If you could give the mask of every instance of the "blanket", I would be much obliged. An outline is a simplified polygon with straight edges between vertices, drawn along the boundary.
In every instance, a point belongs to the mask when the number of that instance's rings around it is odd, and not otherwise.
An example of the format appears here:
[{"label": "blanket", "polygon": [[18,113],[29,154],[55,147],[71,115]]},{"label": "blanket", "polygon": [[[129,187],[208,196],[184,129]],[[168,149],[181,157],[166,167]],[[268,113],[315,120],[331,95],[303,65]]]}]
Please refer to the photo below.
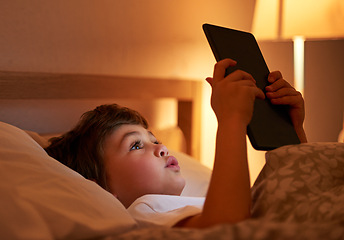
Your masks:
[{"label": "blanket", "polygon": [[267,152],[265,165],[252,188],[252,218],[233,225],[225,224],[205,229],[185,229],[171,228],[139,229],[116,236],[116,239],[313,239],[344,239],[344,143],[309,143],[283,147]]}]

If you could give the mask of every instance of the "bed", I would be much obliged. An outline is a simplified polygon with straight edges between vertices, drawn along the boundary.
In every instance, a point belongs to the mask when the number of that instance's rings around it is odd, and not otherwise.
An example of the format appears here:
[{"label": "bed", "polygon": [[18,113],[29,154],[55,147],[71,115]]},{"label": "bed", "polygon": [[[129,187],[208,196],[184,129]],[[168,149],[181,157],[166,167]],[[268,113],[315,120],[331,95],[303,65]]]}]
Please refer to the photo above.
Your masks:
[{"label": "bed", "polygon": [[[211,171],[197,161],[199,150],[199,134],[202,84],[198,81],[178,79],[162,79],[71,74],[0,72],[0,104],[2,112],[0,116],[0,184],[2,206],[0,210],[0,236],[4,239],[344,239],[344,143],[310,143],[293,146],[286,146],[266,153],[266,163],[252,188],[252,218],[234,225],[224,224],[205,229],[151,228],[138,228],[136,223],[117,199],[93,182],[86,179],[48,156],[42,148],[48,144],[47,139],[51,134],[57,134],[62,128],[54,128],[50,121],[36,113],[29,115],[27,108],[35,112],[36,106],[44,107],[42,112],[51,110],[59,100],[68,116],[73,114],[67,109],[81,106],[73,101],[80,101],[94,104],[111,101],[122,101],[132,104],[131,99],[138,99],[140,104],[147,101],[150,105],[158,99],[174,99],[177,106],[177,122],[172,135],[176,136],[177,142],[184,141],[187,147],[184,149],[177,146],[171,151],[178,159],[187,182],[186,188],[182,194],[186,196],[202,196],[206,194]],[[171,136],[171,127],[156,130],[164,137],[164,130]],[[62,117],[53,122],[63,122]],[[174,134],[176,129],[182,134]]]}]

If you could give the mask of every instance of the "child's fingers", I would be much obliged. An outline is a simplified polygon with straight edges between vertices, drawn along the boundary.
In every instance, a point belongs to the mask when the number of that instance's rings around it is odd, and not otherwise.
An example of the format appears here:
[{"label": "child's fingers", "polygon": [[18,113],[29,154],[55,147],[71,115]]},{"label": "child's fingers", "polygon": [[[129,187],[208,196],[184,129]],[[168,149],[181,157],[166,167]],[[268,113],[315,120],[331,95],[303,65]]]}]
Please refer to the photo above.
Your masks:
[{"label": "child's fingers", "polygon": [[271,101],[271,103],[276,104],[290,105],[294,105],[301,101],[302,101],[302,97],[301,93],[295,90],[294,88],[290,87],[283,87],[285,88],[281,88],[276,91],[272,92],[267,92],[266,95]]},{"label": "child's fingers", "polygon": [[206,80],[212,87],[213,78],[212,77],[208,77],[207,76]]},{"label": "child's fingers", "polygon": [[275,82],[276,80],[281,79],[283,78],[281,72],[279,71],[274,71],[270,73],[268,77],[268,81],[271,83]]},{"label": "child's fingers", "polygon": [[302,98],[301,94],[296,94],[298,95],[294,95],[282,96],[284,97],[270,99],[271,103],[277,105],[285,105],[296,106],[298,105],[302,102]]},{"label": "child's fingers", "polygon": [[286,87],[288,88],[281,88],[276,91],[272,92],[267,92],[266,94],[268,98],[273,99],[280,98],[286,96],[295,96],[301,94],[295,90],[295,89],[291,87]]},{"label": "child's fingers", "polygon": [[[239,87],[237,88],[236,88],[239,93],[240,90],[241,89],[239,88],[248,90],[250,92],[249,95],[253,94],[254,98],[265,99],[265,95],[263,91],[259,88],[256,85],[252,80],[242,80],[232,83]],[[245,93],[245,90],[244,91]]]},{"label": "child's fingers", "polygon": [[279,79],[274,82],[270,85],[265,88],[266,91],[269,92],[273,92],[278,90],[282,88],[292,88],[292,86],[285,80],[281,78],[282,79]]},{"label": "child's fingers", "polygon": [[[255,83],[256,83],[252,76],[249,74],[244,73],[246,72],[239,73],[233,72],[234,76],[230,77],[234,80],[232,82],[241,80],[240,81],[240,84],[245,85],[254,85],[255,87]],[[207,77],[205,80],[212,86],[214,81],[215,80],[211,77]]]},{"label": "child's fingers", "polygon": [[256,87],[255,88],[255,94],[256,98],[264,100],[262,99],[265,99],[265,94],[264,93],[260,88]]},{"label": "child's fingers", "polygon": [[214,67],[213,80],[213,82],[216,82],[223,79],[225,75],[226,71],[227,68],[231,66],[235,66],[237,62],[231,59],[225,59],[216,63]]},{"label": "child's fingers", "polygon": [[230,78],[232,81],[249,80],[255,84],[256,82],[254,78],[253,79],[252,75],[244,71],[240,70],[237,70],[235,71],[230,75],[226,78]]}]

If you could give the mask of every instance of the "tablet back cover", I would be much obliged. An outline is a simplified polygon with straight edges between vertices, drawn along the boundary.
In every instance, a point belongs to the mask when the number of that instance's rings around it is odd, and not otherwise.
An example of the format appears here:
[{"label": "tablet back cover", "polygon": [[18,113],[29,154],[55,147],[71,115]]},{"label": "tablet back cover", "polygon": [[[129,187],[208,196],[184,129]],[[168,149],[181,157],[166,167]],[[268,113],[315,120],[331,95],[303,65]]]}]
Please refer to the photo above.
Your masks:
[{"label": "tablet back cover", "polygon": [[[228,74],[238,69],[245,71],[251,74],[257,82],[257,86],[265,92],[265,88],[268,84],[267,78],[269,74],[269,70],[257,43],[253,35],[249,33],[208,24],[204,24],[203,28],[214,55],[217,61],[228,58],[238,61],[235,67],[228,68],[226,74]],[[299,139],[291,122],[288,112],[288,106],[276,105],[272,105],[267,98],[264,100],[256,99],[254,106],[253,118],[247,128],[247,133],[253,147],[258,150],[270,150],[281,146],[300,143]]]}]

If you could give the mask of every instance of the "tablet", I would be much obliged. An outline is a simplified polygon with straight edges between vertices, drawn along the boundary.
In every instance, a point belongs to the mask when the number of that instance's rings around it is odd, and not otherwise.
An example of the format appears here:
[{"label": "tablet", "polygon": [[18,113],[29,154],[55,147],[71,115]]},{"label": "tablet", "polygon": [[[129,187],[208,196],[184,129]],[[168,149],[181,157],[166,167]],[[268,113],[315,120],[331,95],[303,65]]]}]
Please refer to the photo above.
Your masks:
[{"label": "tablet", "polygon": [[[268,84],[267,78],[270,73],[256,40],[254,36],[250,33],[222,27],[208,24],[204,24],[203,29],[215,57],[217,61],[227,58],[237,61],[237,65],[226,70],[226,75],[238,69],[242,70],[251,74],[257,82],[257,86],[265,92],[265,88]],[[301,142],[296,133],[288,113],[288,106],[282,105],[272,105],[269,99],[265,98],[264,100],[256,99],[254,105],[254,110],[252,119],[247,128],[247,134],[253,147],[257,150],[271,150],[285,145],[298,144]]]}]

